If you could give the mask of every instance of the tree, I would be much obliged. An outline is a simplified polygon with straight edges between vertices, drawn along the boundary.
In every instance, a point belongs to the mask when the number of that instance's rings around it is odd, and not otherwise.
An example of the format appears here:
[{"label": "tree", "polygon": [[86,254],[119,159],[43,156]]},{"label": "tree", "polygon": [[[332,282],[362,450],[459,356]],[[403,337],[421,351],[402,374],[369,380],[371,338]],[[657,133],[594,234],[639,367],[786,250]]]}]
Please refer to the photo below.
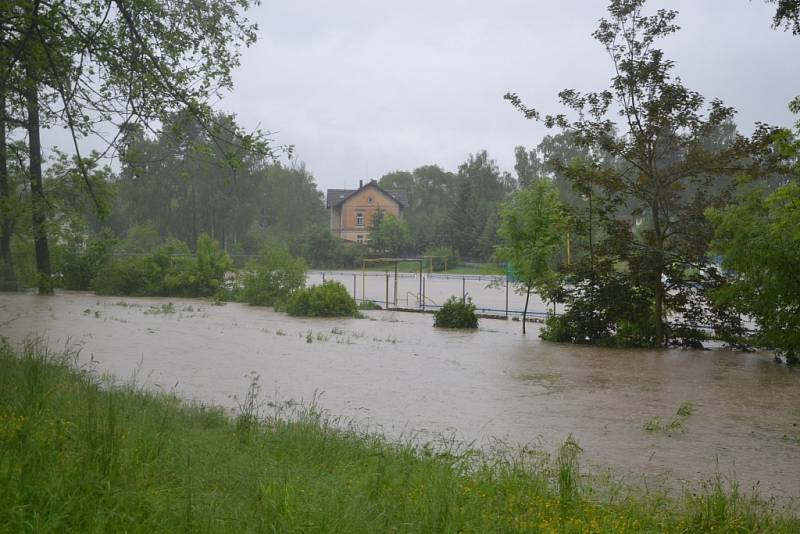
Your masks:
[{"label": "tree", "polygon": [[[756,319],[759,329],[757,337],[760,344],[774,348],[791,363],[800,362],[800,278],[797,267],[800,263],[800,120],[796,125],[796,135],[787,129],[780,130],[773,137],[775,150],[787,166],[785,175],[789,178],[777,188],[770,188],[768,184],[746,181],[736,202],[722,209],[711,209],[706,213],[716,226],[715,245],[723,257],[723,265],[732,272],[734,279],[733,285],[716,293],[717,299]],[[800,103],[793,102],[789,109],[800,114]]]},{"label": "tree", "polygon": [[[240,14],[250,6],[250,0],[163,2],[156,0],[68,0],[50,3],[39,0],[21,0],[0,5],[1,34],[0,67],[3,72],[0,94],[5,102],[4,124],[26,129],[28,140],[33,237],[35,244],[40,293],[51,292],[49,248],[47,233],[47,203],[42,182],[41,128],[61,123],[71,132],[79,170],[83,173],[85,189],[102,215],[109,209],[96,196],[86,171],[87,163],[80,155],[79,138],[102,131],[109,122],[120,126],[123,133],[129,124],[162,121],[175,109],[186,109],[211,132],[210,109],[203,103],[213,94],[232,85],[231,71],[238,63],[240,48],[254,42],[256,28]],[[247,146],[264,148],[256,136],[243,136]],[[108,141],[111,148],[117,145],[119,136]]]},{"label": "tree", "polygon": [[377,252],[394,256],[399,256],[408,250],[411,245],[411,237],[408,225],[393,214],[387,214],[379,210],[380,211],[376,211],[371,222],[369,238],[369,246]]},{"label": "tree", "polygon": [[800,0],[766,0],[770,3],[777,4],[776,12],[772,22],[776,28],[783,27],[788,30],[790,28],[795,35],[800,35]]},{"label": "tree", "polygon": [[[609,7],[610,18],[602,20],[593,35],[608,51],[614,70],[610,88],[597,92],[582,93],[568,88],[559,94],[561,103],[578,115],[573,121],[564,114],[543,116],[536,110],[525,106],[518,95],[510,93],[505,97],[529,119],[540,120],[548,127],[557,127],[569,133],[578,144],[606,162],[590,174],[559,165],[573,184],[596,191],[595,198],[605,219],[628,220],[627,229],[613,235],[620,243],[611,249],[639,293],[650,302],[651,344],[658,347],[669,343],[671,335],[679,336],[681,324],[669,320],[685,316],[697,317],[708,296],[697,290],[713,283],[704,274],[714,272],[705,255],[713,230],[704,215],[705,207],[723,204],[729,191],[716,191],[717,176],[729,176],[744,169],[753,147],[768,137],[769,131],[762,126],[750,141],[738,135],[722,147],[710,149],[707,142],[736,112],[718,100],[712,100],[706,111],[704,96],[687,88],[671,74],[674,65],[656,46],[657,40],[678,31],[675,11],[661,9],[651,16],[644,13],[645,0],[611,0]],[[612,118],[615,113],[623,119],[619,126]]]},{"label": "tree", "polygon": [[[466,162],[459,166],[458,173],[455,179],[449,201],[446,224],[447,243],[464,258],[486,257],[487,249],[491,247],[495,232],[490,236],[484,233],[488,222],[500,203],[515,187],[516,183],[510,176],[501,174],[495,161],[483,150],[474,155],[470,154]],[[481,247],[481,236],[485,237]]]},{"label": "tree", "polygon": [[553,274],[551,263],[554,255],[559,247],[566,228],[566,218],[556,190],[550,182],[540,179],[515,193],[508,203],[502,206],[500,211],[501,223],[497,233],[506,241],[497,251],[497,257],[506,261],[514,274],[517,291],[526,296],[522,324],[523,334],[526,333],[526,320],[530,294],[534,289],[543,285]]}]

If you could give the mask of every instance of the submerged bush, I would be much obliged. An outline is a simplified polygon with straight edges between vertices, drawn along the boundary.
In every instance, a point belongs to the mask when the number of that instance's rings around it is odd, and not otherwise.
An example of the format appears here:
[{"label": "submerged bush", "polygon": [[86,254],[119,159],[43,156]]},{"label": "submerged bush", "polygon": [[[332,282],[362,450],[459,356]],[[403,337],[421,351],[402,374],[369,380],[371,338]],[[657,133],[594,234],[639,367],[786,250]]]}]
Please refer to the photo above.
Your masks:
[{"label": "submerged bush", "polygon": [[205,234],[198,237],[196,257],[192,257],[187,246],[180,241],[172,240],[159,247],[152,253],[141,256],[116,258],[105,265],[91,284],[97,293],[113,295],[201,297],[213,296],[220,290],[226,271],[231,268],[231,261],[227,253],[219,249],[218,243]]},{"label": "submerged bush", "polygon": [[356,303],[343,284],[335,281],[327,281],[320,285],[300,289],[292,294],[287,303],[286,310],[290,315],[299,316],[328,317],[339,316],[358,316]]},{"label": "submerged bush", "polygon": [[456,297],[451,297],[445,303],[442,308],[434,313],[434,327],[457,328],[463,328],[474,329],[478,327],[478,319],[475,313],[475,305],[470,301],[463,301]]},{"label": "submerged bush", "polygon": [[292,293],[304,286],[306,275],[306,264],[302,259],[293,257],[286,249],[271,247],[265,247],[260,254],[259,260],[248,265],[247,272],[244,276],[243,285],[240,295],[242,301],[255,305],[273,306],[285,303]]}]

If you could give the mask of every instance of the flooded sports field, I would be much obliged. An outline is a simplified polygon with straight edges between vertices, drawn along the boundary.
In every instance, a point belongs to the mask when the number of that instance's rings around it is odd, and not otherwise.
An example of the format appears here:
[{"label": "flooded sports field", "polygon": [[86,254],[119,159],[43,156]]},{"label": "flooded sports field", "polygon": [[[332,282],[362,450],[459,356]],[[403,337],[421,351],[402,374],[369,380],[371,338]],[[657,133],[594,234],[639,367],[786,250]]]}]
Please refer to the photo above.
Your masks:
[{"label": "flooded sports field", "polygon": [[427,440],[445,436],[489,447],[497,440],[540,447],[550,452],[572,434],[584,450],[584,462],[651,489],[696,484],[719,475],[737,480],[744,492],[756,487],[761,495],[785,501],[800,497],[800,371],[775,364],[767,354],[720,351],[669,351],[617,350],[546,343],[538,340],[534,326],[524,338],[518,321],[482,320],[479,332],[434,330],[430,314],[371,311],[366,319],[297,319],[263,308],[232,303],[216,307],[202,300],[102,297],[86,293],[61,293],[51,298],[20,294],[0,294],[0,334],[16,342],[35,335],[44,335],[52,347],[79,346],[83,363],[95,359],[97,368],[125,380],[136,374],[139,383],[176,392],[184,397],[231,406],[247,389],[249,372],[258,373],[265,397],[306,401],[314,399],[331,413],[354,419],[390,436]]}]

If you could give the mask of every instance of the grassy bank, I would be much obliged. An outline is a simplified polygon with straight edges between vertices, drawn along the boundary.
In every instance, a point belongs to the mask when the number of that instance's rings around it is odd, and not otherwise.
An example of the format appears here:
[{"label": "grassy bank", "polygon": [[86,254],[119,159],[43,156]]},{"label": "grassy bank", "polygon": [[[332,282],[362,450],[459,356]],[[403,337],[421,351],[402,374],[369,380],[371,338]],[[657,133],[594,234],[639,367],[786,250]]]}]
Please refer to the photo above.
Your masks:
[{"label": "grassy bank", "polygon": [[88,370],[75,370],[73,356],[47,353],[41,345],[29,344],[16,351],[4,342],[0,347],[0,530],[11,532],[42,531],[119,532],[246,532],[496,532],[517,531],[540,532],[798,532],[800,521],[772,514],[751,500],[714,486],[705,494],[674,501],[655,496],[633,497],[619,488],[593,484],[579,473],[577,444],[566,442],[558,458],[550,462],[528,453],[486,457],[474,451],[446,452],[389,443],[380,436],[335,424],[311,408],[295,413],[294,417],[264,416],[259,407],[257,382],[240,401],[239,415],[230,418],[220,409],[182,403],[172,396],[145,392],[132,386],[113,387]]}]

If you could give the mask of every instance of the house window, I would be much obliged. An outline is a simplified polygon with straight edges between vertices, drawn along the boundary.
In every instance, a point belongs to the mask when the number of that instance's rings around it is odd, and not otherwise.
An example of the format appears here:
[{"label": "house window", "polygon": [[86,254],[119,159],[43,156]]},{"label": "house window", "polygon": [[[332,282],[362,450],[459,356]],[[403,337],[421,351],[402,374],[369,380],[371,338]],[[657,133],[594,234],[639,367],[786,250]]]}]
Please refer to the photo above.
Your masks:
[{"label": "house window", "polygon": [[373,203],[373,197],[369,196],[371,197],[368,197],[368,204],[372,205]]},{"label": "house window", "polygon": [[363,243],[364,241],[364,236],[362,235],[357,235],[356,237],[356,241],[359,243]]},{"label": "house window", "polygon": [[360,212],[356,214],[356,226],[359,227],[363,227],[364,225],[364,214]]}]

